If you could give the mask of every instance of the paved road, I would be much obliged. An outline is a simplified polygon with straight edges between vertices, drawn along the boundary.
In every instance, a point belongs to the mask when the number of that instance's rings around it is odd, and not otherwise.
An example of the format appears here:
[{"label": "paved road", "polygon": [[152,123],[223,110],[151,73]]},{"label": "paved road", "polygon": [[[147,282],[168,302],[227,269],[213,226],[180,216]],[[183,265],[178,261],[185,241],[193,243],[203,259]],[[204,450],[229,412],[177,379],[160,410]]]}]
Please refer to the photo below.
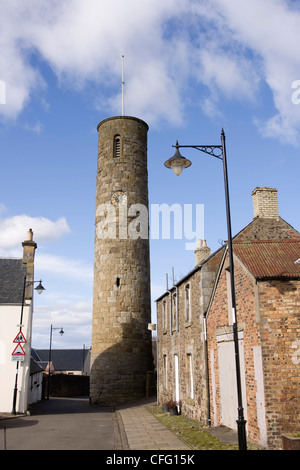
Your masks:
[{"label": "paved road", "polygon": [[[116,411],[111,407],[91,407],[88,403],[88,398],[52,398],[33,405],[31,415],[14,417],[10,414],[0,414],[0,450],[94,450],[117,451],[127,450],[140,451],[166,451],[183,452],[186,456],[191,449],[177,436],[158,420],[147,410],[147,406],[157,404],[153,398],[145,399],[118,407]],[[236,432],[228,430],[225,435],[223,430],[214,428],[213,432],[215,436],[225,442],[237,442]]]},{"label": "paved road", "polygon": [[30,416],[5,419],[0,421],[0,449],[15,450],[117,450],[123,447],[116,415],[111,408],[98,408],[89,406],[87,398],[52,398],[34,405]]}]

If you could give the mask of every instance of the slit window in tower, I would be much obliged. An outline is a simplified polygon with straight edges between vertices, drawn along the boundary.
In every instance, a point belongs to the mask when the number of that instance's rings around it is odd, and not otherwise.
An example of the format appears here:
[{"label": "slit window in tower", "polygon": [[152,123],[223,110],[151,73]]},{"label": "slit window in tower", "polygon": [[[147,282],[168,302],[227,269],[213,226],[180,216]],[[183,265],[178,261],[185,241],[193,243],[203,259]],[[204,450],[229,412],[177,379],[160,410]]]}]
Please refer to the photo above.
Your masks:
[{"label": "slit window in tower", "polygon": [[116,286],[119,287],[120,287],[120,279],[118,276],[116,279]]},{"label": "slit window in tower", "polygon": [[116,135],[114,139],[114,158],[119,158],[121,154],[121,140],[119,135]]}]

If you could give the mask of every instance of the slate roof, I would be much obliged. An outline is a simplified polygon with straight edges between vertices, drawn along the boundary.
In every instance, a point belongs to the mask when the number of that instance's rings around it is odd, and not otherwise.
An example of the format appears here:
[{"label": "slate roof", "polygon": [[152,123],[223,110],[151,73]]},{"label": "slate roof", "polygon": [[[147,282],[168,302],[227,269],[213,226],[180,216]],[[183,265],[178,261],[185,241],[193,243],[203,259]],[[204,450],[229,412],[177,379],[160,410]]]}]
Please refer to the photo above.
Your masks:
[{"label": "slate roof", "polygon": [[[86,360],[89,353],[89,349],[51,349],[51,361],[53,364],[55,371],[81,371],[83,368],[83,364]],[[44,369],[46,368],[48,363],[49,357],[49,349],[38,349],[32,348],[31,355],[36,362]]]},{"label": "slate roof", "polygon": [[10,258],[0,258],[0,304],[21,304],[22,302],[24,278],[26,274],[26,268],[23,264],[22,259]]},{"label": "slate roof", "polygon": [[247,241],[239,243],[234,243],[233,248],[233,252],[256,279],[295,278],[300,278],[300,264],[295,263],[300,257],[300,240],[292,239],[286,239],[278,241]]},{"label": "slate roof", "polygon": [[36,373],[44,371],[43,370],[43,369],[31,356],[30,361],[30,375],[32,375]]}]

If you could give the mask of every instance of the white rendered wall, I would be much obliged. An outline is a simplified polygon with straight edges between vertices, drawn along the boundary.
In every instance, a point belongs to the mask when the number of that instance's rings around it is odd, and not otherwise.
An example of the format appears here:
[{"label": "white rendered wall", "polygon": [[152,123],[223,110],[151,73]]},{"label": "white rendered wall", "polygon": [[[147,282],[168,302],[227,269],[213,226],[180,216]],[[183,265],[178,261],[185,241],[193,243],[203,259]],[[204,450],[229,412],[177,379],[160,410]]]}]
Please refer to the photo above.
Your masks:
[{"label": "white rendered wall", "polygon": [[[13,399],[17,366],[17,362],[12,360],[12,353],[17,345],[14,341],[20,329],[21,305],[0,305],[0,412],[4,412],[11,413],[13,406]],[[28,403],[28,393],[30,374],[31,331],[32,315],[32,309],[31,302],[28,301],[23,310],[22,331],[28,343],[22,345],[25,352],[25,356],[24,361],[19,361],[18,374],[16,412],[23,413],[27,411]]]}]

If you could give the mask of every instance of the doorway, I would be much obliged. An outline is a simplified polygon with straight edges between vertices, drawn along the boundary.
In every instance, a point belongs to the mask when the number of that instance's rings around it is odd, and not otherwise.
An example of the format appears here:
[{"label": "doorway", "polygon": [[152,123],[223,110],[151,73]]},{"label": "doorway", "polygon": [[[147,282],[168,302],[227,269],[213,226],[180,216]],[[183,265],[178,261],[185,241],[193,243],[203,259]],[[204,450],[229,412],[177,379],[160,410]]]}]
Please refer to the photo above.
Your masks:
[{"label": "doorway", "polygon": [[[221,423],[229,428],[237,430],[238,406],[237,394],[236,375],[235,352],[234,346],[233,334],[222,334],[217,337],[218,347],[218,364],[219,372],[220,394],[220,409]],[[243,339],[239,338],[239,352],[241,377],[242,399],[245,419],[247,420],[246,384],[245,379],[244,354]]]}]

